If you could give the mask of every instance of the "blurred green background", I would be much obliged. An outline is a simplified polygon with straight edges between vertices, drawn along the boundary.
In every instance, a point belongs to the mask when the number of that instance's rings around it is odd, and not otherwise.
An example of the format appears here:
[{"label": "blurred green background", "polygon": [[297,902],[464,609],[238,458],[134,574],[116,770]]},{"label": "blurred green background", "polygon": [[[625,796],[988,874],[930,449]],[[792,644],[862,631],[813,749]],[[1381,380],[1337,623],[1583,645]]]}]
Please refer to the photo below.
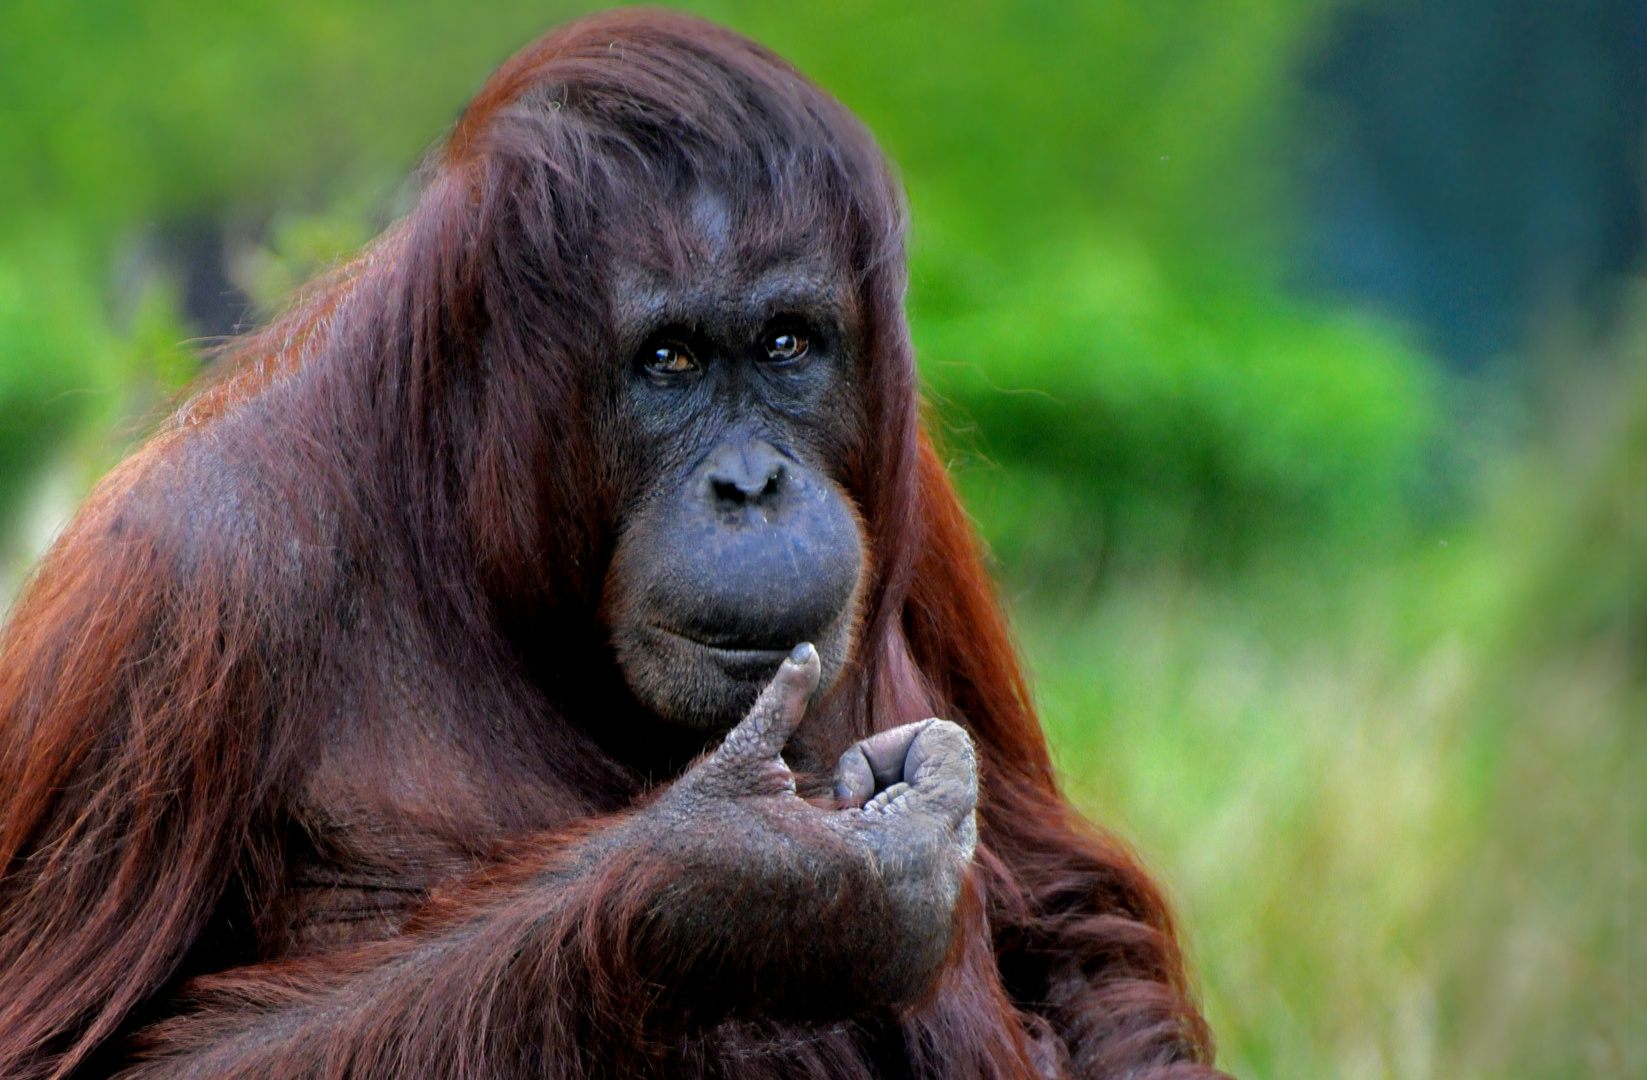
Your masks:
[{"label": "blurred green background", "polygon": [[[724,2],[694,8],[771,44],[857,110],[900,164],[914,206],[912,317],[933,420],[998,567],[1069,792],[1097,817],[1137,843],[1177,897],[1225,1068],[1243,1077],[1647,1077],[1647,793],[1647,285],[1643,285],[1643,135],[1647,133],[1647,4],[1640,0],[1208,0]],[[220,336],[269,316],[306,277],[344,257],[416,199],[407,176],[498,61],[579,6],[548,0],[77,0],[0,0],[0,505],[7,595],[88,487],[203,365]]]}]

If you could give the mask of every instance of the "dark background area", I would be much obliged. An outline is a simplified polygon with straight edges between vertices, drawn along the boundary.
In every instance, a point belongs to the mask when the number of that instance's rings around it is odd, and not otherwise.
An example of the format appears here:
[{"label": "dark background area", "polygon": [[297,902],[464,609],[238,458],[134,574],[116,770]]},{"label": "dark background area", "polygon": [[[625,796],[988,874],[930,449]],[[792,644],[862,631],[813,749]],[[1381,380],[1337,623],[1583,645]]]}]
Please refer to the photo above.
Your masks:
[{"label": "dark background area", "polygon": [[1454,0],[1358,7],[1336,15],[1328,47],[1305,68],[1326,143],[1315,151],[1307,172],[1313,226],[1300,283],[1328,294],[1374,303],[1425,327],[1437,355],[1460,370],[1472,372],[1504,364],[1536,343],[1542,322],[1576,307],[1589,323],[1605,326],[1620,317],[1618,278],[1640,268],[1643,248],[1643,132],[1647,130],[1647,5],[1635,0],[1581,0],[1559,5],[1516,0]]}]

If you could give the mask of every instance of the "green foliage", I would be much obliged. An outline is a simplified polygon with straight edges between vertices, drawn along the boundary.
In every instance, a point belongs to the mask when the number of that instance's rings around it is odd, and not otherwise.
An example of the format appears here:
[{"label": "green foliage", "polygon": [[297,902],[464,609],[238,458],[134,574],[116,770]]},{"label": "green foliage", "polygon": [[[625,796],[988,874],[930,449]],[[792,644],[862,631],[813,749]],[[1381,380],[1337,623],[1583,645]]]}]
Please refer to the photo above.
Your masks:
[{"label": "green foliage", "polygon": [[[1005,468],[963,468],[967,491],[1006,564],[1067,580],[1077,566],[1117,557],[1119,562],[1230,563],[1256,545],[1317,534],[1385,539],[1422,476],[1423,454],[1437,430],[1433,373],[1390,329],[1350,313],[1308,310],[1262,289],[1190,292],[1161,273],[1145,254],[1088,243],[1078,256],[1051,260],[986,293],[954,300],[945,313],[918,322],[930,389],[954,432],[952,441]],[[1063,518],[1065,527],[1051,533],[1042,522]],[[1012,504],[1035,491],[1034,505]],[[1024,475],[1039,477],[1039,486],[1025,487]]]},{"label": "green foliage", "polygon": [[88,392],[98,384],[115,345],[103,326],[101,298],[87,290],[85,269],[62,246],[37,240],[0,250],[0,517],[15,511],[24,494],[26,483],[43,465],[63,438],[88,411]]},{"label": "green foliage", "polygon": [[462,7],[425,0],[319,2],[315,0],[126,3],[96,0],[66,5],[45,0],[14,0],[0,8],[0,160],[0,203],[11,216],[45,207],[73,215],[112,241],[123,229],[180,214],[240,212],[259,214],[326,201],[353,186],[403,172],[418,152],[435,141],[491,67],[570,8],[517,2]]},{"label": "green foliage", "polygon": [[[983,466],[967,482],[985,530],[1008,564],[1066,575],[1096,564],[1095,553],[1155,552],[1212,563],[1288,536],[1381,526],[1400,517],[1436,417],[1424,364],[1392,332],[1341,311],[1300,308],[1273,286],[1276,239],[1287,231],[1275,161],[1295,132],[1291,71],[1327,8],[1325,1],[1233,4],[1191,0],[1142,8],[1132,3],[819,3],[700,3],[699,9],[771,43],[861,113],[905,169],[916,217],[912,304],[924,371],[956,450],[1029,477],[1064,529],[1028,528],[1015,483]],[[0,158],[22,166],[0,171],[0,251],[20,226],[53,220],[89,255],[71,292],[91,299],[83,321],[108,337],[132,332],[110,313],[132,297],[109,296],[107,265],[140,247],[153,225],[205,216],[238,237],[230,270],[264,310],[372,233],[408,196],[397,184],[498,60],[577,5],[549,8],[508,0],[463,9],[431,0],[60,5],[22,0],[0,11]],[[71,334],[53,349],[80,350]]]}]

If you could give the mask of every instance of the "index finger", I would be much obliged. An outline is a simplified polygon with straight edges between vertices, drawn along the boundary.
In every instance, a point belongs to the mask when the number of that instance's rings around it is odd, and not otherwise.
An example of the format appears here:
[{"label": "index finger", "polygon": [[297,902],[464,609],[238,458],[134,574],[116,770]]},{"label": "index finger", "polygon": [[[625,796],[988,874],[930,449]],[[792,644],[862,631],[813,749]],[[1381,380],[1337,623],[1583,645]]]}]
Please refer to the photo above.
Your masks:
[{"label": "index finger", "polygon": [[804,716],[808,700],[817,687],[821,676],[821,663],[814,645],[808,642],[797,645],[779,667],[777,672],[741,722],[730,732],[713,756],[723,760],[761,760],[777,758]]}]

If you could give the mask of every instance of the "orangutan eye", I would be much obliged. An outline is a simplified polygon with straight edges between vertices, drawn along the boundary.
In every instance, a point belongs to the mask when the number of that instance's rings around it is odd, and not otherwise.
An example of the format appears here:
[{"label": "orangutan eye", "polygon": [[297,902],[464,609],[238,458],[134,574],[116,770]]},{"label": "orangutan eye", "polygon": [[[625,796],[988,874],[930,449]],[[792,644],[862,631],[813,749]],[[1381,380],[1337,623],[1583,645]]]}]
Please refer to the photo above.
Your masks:
[{"label": "orangutan eye", "polygon": [[699,365],[689,349],[684,345],[677,343],[660,343],[651,349],[646,356],[645,365],[649,371],[661,374],[681,374],[697,370]]},{"label": "orangutan eye", "polygon": [[803,358],[808,352],[808,343],[806,338],[795,332],[786,330],[769,334],[766,340],[766,348],[767,358],[771,361],[781,363],[791,362]]}]

